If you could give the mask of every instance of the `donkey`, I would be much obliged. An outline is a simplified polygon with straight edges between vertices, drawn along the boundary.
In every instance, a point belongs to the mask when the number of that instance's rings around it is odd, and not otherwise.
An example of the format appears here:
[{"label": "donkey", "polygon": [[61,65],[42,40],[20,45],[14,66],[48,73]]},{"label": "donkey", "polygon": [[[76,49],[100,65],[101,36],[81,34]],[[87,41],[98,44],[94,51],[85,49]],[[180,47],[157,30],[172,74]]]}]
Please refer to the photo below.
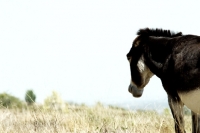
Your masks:
[{"label": "donkey", "polygon": [[158,29],[154,29],[144,28],[146,29],[141,29],[137,32],[137,36],[133,42],[132,46],[128,54],[127,53],[127,58],[130,64],[131,76],[131,82],[128,89],[131,94],[135,97],[142,97],[143,89],[148,83],[153,75],[155,75],[160,79],[165,90],[168,96],[168,102],[174,119],[175,129],[175,133],[185,133],[184,124],[184,119],[183,106],[185,105],[191,110],[192,120],[192,133],[200,133],[200,75],[200,36],[192,35],[184,35],[183,36],[181,32],[175,33],[168,30]]}]

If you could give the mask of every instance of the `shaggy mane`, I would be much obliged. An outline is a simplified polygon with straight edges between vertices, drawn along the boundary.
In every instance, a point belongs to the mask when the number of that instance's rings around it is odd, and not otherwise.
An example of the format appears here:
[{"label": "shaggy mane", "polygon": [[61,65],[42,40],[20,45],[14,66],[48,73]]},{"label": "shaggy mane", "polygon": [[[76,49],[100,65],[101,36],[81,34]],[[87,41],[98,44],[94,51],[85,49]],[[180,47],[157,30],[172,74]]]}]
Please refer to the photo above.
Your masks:
[{"label": "shaggy mane", "polygon": [[173,37],[182,36],[182,32],[180,32],[176,33],[169,30],[157,29],[159,28],[153,29],[146,28],[144,29],[140,29],[137,33],[137,35],[146,36],[150,36],[165,37]]}]

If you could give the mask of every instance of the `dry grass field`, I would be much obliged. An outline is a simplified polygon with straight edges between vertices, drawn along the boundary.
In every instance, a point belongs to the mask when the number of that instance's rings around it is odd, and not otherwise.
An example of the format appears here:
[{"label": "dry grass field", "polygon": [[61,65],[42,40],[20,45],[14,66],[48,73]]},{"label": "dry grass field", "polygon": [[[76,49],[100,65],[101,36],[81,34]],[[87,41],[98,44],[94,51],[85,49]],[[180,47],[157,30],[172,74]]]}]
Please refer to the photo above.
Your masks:
[{"label": "dry grass field", "polygon": [[[3,133],[174,133],[173,120],[171,114],[167,110],[162,113],[158,113],[154,111],[133,111],[115,107],[107,106],[106,107],[100,104],[96,104],[95,106],[90,107],[82,105],[69,105],[62,111],[57,111],[53,109],[50,110],[46,110],[41,107],[37,106],[30,108],[20,110],[18,109],[0,109],[0,132]],[[186,132],[191,132],[191,124],[190,116],[185,116],[185,120]]]}]

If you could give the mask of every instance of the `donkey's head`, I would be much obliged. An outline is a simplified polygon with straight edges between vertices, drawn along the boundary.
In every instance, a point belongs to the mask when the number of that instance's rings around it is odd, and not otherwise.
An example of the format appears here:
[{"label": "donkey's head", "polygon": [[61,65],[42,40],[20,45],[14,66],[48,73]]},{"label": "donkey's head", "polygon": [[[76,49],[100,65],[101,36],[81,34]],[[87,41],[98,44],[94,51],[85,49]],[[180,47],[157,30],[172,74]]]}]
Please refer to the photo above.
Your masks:
[{"label": "donkey's head", "polygon": [[131,76],[131,82],[128,89],[131,94],[135,97],[139,97],[141,96],[143,92],[143,88],[147,85],[150,79],[153,75],[153,74],[145,64],[143,54],[144,50],[143,45],[144,45],[142,41],[140,36],[138,36],[134,41],[132,47],[127,55],[127,58],[130,64]]},{"label": "donkey's head", "polygon": [[149,50],[149,48],[145,46],[149,45],[149,43],[148,41],[150,36],[155,37],[166,37],[170,38],[182,36],[182,34],[181,32],[175,33],[170,31],[170,30],[155,29],[143,28],[145,29],[140,29],[137,33],[138,37],[133,41],[133,44],[131,49],[127,55],[127,59],[128,59],[130,63],[131,75],[131,82],[129,86],[129,92],[133,94],[134,97],[139,97],[141,96],[143,92],[143,88],[146,86],[153,74],[146,65],[145,63],[144,54],[145,52],[145,58],[147,57]]}]

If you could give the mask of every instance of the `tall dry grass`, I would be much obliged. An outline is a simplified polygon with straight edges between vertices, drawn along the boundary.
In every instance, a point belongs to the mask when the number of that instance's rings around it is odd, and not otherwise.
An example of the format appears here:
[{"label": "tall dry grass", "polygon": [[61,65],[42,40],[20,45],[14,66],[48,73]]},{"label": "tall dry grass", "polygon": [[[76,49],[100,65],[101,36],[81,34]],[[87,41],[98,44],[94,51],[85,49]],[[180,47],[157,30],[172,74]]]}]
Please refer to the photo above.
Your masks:
[{"label": "tall dry grass", "polygon": [[[134,111],[113,107],[105,107],[101,104],[97,104],[96,106],[90,107],[82,105],[69,105],[62,111],[50,110],[46,110],[39,106],[34,107],[21,110],[17,109],[0,109],[0,133],[174,133],[173,120],[171,114],[167,110],[163,113],[158,113],[154,111]],[[191,124],[190,116],[185,116],[185,120],[186,132],[191,132]]]}]

